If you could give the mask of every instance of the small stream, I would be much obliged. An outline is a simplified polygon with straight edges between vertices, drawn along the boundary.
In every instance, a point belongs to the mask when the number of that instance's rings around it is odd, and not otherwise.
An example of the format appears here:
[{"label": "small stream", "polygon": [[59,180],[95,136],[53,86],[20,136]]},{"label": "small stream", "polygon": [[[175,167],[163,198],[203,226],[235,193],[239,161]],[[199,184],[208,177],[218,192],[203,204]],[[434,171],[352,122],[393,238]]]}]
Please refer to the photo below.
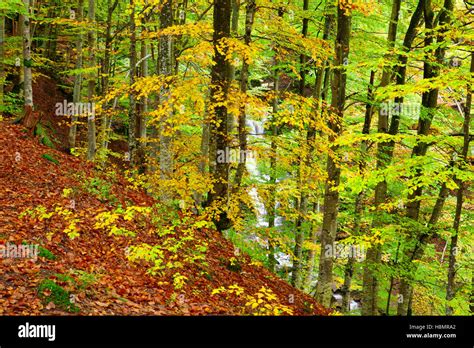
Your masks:
[{"label": "small stream", "polygon": [[[266,209],[259,195],[256,186],[249,189],[249,194],[254,204],[256,211],[256,216],[257,220],[256,225],[257,228],[269,226]],[[251,119],[247,119],[247,126],[250,130],[247,139],[249,143],[257,138],[263,138],[265,132],[264,125],[264,121],[259,121]],[[248,156],[246,163],[246,169],[254,180],[264,183],[270,179],[267,175],[262,175],[258,169],[258,165],[256,156]],[[293,265],[291,255],[278,251],[274,256],[277,262],[276,269],[290,269]],[[268,250],[268,242],[255,234],[250,236],[247,240],[255,242]],[[350,305],[350,311],[352,311],[360,309],[360,303],[357,301],[351,300]],[[335,302],[342,305],[342,295],[336,292],[334,292],[333,297]],[[283,225],[283,217],[277,215],[275,218],[275,228]],[[281,205],[278,201],[276,204],[276,209]],[[318,203],[318,211],[319,209],[319,201]]]}]

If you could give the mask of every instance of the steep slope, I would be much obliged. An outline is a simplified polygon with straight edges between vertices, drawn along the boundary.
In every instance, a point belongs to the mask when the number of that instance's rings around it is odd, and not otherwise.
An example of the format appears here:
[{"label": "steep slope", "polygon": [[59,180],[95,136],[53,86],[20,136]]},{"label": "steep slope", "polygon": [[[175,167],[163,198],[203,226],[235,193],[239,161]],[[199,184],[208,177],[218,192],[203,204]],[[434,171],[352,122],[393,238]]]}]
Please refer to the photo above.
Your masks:
[{"label": "steep slope", "polygon": [[[235,255],[233,245],[217,232],[198,223],[192,228],[179,223],[193,218],[180,211],[177,222],[167,230],[173,239],[158,232],[153,222],[153,213],[141,215],[136,212],[133,218],[117,217],[117,207],[121,207],[133,215],[132,208],[129,212],[125,207],[151,208],[156,202],[120,175],[112,177],[94,170],[93,166],[74,157],[38,144],[38,140],[29,138],[20,126],[0,121],[0,244],[4,250],[9,245],[40,245],[40,255],[37,259],[11,258],[0,258],[0,315],[66,315],[72,313],[83,315],[170,315],[251,314],[261,310],[263,314],[275,311],[285,315],[287,308],[295,315],[327,315],[329,311],[264,268],[255,264],[245,255]],[[163,256],[165,266],[154,275],[147,273],[155,260],[139,260],[132,262],[127,256],[127,247],[145,245],[168,247]],[[117,224],[106,223],[106,216],[113,220],[114,215]],[[173,247],[179,244],[181,249],[174,253]],[[206,246],[202,251],[196,252],[201,246]],[[132,230],[136,236],[128,235]],[[107,190],[101,191],[104,184]]]}]

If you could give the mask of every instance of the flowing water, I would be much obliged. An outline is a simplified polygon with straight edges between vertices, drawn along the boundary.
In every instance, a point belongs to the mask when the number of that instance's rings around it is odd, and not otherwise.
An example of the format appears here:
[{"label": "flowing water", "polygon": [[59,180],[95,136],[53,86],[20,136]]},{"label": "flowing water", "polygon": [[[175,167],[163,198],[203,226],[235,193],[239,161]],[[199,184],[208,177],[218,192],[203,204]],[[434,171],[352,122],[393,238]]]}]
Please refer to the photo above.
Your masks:
[{"label": "flowing water", "polygon": [[[249,190],[249,194],[254,204],[256,211],[256,219],[257,217],[256,227],[268,227],[268,214],[256,187],[251,187]],[[258,169],[257,156],[248,156],[246,163],[246,168],[253,180],[264,183],[269,180],[268,176],[262,174]],[[248,141],[249,143],[256,139],[264,137],[265,132],[264,125],[264,121],[260,121],[249,119],[247,119],[247,126],[249,129]],[[279,251],[274,254],[274,256],[278,264],[276,265],[277,269],[288,269],[292,267],[292,259],[290,255]],[[252,235],[247,239],[256,242],[268,250],[268,241],[256,235]],[[360,303],[352,300],[350,302],[350,310],[352,311],[360,308]],[[275,227],[280,227],[283,223],[283,217],[277,215],[275,219]],[[342,303],[342,295],[335,293],[333,296],[336,301]],[[277,210],[281,203],[277,202],[275,207]],[[319,201],[318,203],[318,212],[319,210]]]}]

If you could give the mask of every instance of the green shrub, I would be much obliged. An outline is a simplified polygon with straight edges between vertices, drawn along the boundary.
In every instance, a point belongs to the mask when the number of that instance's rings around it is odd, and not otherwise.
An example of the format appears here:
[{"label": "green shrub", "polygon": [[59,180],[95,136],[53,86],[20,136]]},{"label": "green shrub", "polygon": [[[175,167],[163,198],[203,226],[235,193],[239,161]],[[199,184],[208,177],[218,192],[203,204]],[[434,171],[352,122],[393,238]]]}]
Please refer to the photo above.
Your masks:
[{"label": "green shrub", "polygon": [[69,292],[60,286],[56,284],[53,280],[45,279],[40,284],[38,290],[39,297],[44,305],[52,302],[58,307],[66,311],[74,313],[79,312],[79,308],[73,303],[71,301]]}]

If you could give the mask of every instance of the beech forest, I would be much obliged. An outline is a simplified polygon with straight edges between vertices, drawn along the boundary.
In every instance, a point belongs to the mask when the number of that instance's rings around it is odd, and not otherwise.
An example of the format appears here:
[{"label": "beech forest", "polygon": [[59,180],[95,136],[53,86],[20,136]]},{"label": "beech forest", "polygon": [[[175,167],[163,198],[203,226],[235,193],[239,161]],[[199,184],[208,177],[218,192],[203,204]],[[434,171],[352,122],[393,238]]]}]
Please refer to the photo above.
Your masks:
[{"label": "beech forest", "polygon": [[474,310],[474,210],[472,125],[474,77],[474,2],[470,0],[0,0],[0,315],[81,315],[390,316],[431,316],[472,315]]}]

